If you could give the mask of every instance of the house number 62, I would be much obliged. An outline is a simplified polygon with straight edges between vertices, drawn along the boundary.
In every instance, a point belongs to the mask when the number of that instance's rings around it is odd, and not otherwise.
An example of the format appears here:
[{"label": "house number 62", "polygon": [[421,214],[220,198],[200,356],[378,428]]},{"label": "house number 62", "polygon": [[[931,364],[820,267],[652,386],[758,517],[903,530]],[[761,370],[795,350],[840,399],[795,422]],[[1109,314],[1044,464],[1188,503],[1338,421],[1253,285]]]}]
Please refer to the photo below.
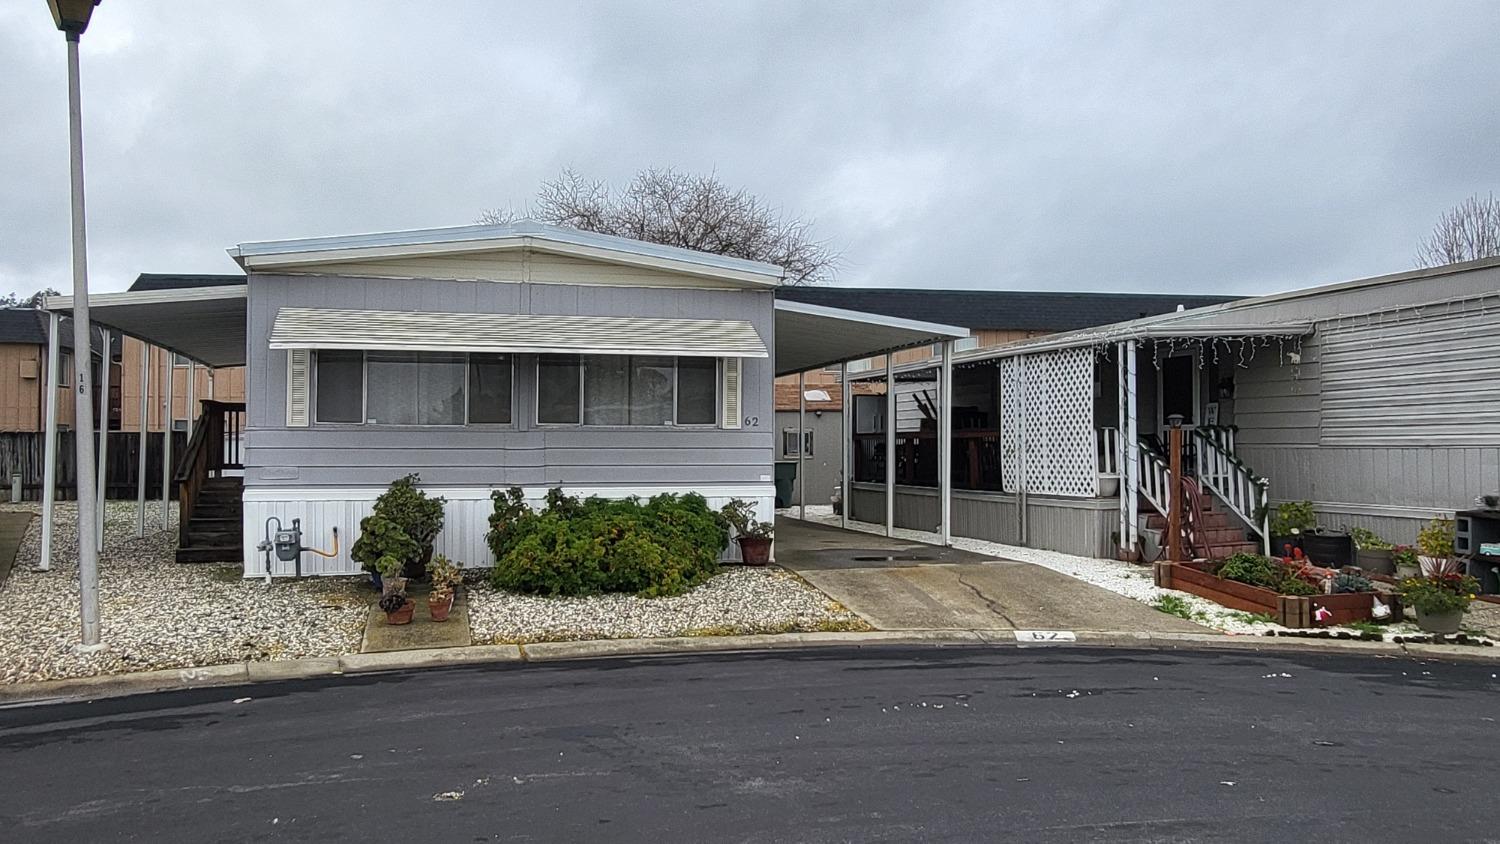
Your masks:
[{"label": "house number 62", "polygon": [[759,419],[758,416],[748,416],[744,418],[744,426],[751,428],[758,427],[759,423]]}]

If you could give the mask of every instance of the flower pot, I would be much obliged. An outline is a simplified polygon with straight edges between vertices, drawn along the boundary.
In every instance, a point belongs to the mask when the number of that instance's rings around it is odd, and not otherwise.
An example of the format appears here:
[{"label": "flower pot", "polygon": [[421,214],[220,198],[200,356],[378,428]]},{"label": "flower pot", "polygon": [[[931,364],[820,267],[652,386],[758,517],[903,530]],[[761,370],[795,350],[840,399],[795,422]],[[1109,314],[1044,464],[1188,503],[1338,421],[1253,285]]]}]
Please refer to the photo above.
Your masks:
[{"label": "flower pot", "polygon": [[1396,569],[1390,549],[1382,549],[1378,550],[1360,550],[1356,552],[1356,565],[1364,571],[1378,574],[1389,575],[1394,574]]},{"label": "flower pot", "polygon": [[1420,629],[1426,632],[1445,635],[1455,634],[1459,631],[1463,614],[1463,610],[1455,610],[1439,613],[1427,613],[1417,606],[1416,611],[1417,623]]},{"label": "flower pot", "polygon": [[1098,497],[1105,498],[1110,498],[1115,497],[1119,494],[1120,480],[1120,476],[1113,474],[1100,474],[1098,481]]},{"label": "flower pot", "polygon": [[1421,576],[1420,564],[1405,563],[1396,565],[1396,576],[1400,579],[1404,579]]},{"label": "flower pot", "polygon": [[370,571],[369,573],[372,585],[374,589],[384,595],[382,577],[378,571]]},{"label": "flower pot", "polygon": [[1273,535],[1270,540],[1270,551],[1272,556],[1287,558],[1294,556],[1290,549],[1302,549],[1302,536],[1295,534]]},{"label": "flower pot", "polygon": [[450,592],[444,600],[438,601],[429,596],[428,603],[431,620],[435,622],[443,622],[447,620],[455,599],[455,594]]},{"label": "flower pot", "polygon": [[741,550],[742,564],[753,566],[763,566],[769,563],[772,539],[767,537],[742,536],[737,538]]},{"label": "flower pot", "polygon": [[1352,538],[1348,533],[1310,533],[1302,535],[1302,550],[1309,559],[1320,566],[1335,569],[1354,564],[1354,548]]},{"label": "flower pot", "polygon": [[408,598],[398,610],[386,613],[387,624],[394,625],[400,625],[409,624],[412,620],[415,608],[415,604]]}]

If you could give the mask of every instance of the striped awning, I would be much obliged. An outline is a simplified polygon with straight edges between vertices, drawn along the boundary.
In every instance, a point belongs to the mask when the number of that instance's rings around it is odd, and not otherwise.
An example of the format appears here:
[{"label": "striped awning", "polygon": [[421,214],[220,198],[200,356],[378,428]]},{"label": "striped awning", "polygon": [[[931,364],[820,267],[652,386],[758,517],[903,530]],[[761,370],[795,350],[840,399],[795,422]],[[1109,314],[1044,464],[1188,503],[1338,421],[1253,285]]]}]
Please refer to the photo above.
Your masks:
[{"label": "striped awning", "polygon": [[768,358],[764,342],[749,321],[731,320],[518,314],[412,312],[299,308],[279,308],[268,344],[273,349],[355,349],[513,353],[573,353]]}]

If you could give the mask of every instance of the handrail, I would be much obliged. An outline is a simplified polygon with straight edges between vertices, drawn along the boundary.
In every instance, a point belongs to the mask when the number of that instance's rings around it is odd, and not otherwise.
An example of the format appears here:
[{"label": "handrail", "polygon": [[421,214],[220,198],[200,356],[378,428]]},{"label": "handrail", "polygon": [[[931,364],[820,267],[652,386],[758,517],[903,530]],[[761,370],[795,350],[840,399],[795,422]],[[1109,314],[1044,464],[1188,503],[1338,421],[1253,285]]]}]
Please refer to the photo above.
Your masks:
[{"label": "handrail", "polygon": [[1258,476],[1233,453],[1234,430],[1230,428],[1193,429],[1195,472],[1199,484],[1213,495],[1260,536],[1263,548],[1269,544],[1268,511],[1268,481]]},{"label": "handrail", "polygon": [[1169,512],[1171,500],[1170,468],[1166,458],[1143,443],[1140,452],[1140,465],[1141,469],[1140,492],[1160,514],[1165,515]]}]

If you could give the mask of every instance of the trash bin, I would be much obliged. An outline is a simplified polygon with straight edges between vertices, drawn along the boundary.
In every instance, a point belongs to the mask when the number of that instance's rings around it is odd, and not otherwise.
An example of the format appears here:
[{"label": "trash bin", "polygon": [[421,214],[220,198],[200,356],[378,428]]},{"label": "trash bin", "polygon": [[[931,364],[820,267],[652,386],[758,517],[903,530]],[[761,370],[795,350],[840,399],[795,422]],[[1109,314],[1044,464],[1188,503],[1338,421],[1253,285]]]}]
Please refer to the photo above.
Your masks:
[{"label": "trash bin", "polygon": [[774,481],[775,485],[775,504],[777,508],[785,508],[791,506],[793,497],[793,486],[797,476],[798,465],[796,461],[777,461],[775,465]]}]

